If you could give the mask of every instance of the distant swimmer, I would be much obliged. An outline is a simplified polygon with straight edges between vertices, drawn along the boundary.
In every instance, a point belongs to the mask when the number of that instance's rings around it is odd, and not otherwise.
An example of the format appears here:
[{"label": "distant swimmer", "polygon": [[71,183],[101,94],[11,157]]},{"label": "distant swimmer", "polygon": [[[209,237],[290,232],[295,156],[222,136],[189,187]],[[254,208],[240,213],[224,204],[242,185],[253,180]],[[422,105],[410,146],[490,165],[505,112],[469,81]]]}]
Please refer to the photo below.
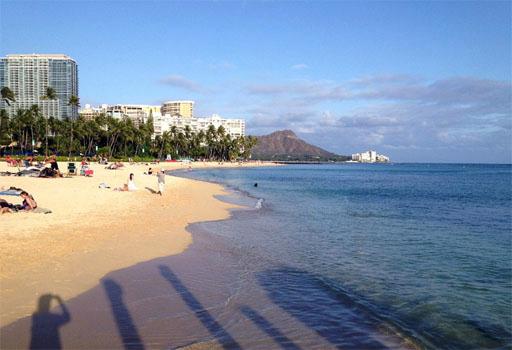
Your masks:
[{"label": "distant swimmer", "polygon": [[254,187],[258,187],[258,183],[254,183]]}]

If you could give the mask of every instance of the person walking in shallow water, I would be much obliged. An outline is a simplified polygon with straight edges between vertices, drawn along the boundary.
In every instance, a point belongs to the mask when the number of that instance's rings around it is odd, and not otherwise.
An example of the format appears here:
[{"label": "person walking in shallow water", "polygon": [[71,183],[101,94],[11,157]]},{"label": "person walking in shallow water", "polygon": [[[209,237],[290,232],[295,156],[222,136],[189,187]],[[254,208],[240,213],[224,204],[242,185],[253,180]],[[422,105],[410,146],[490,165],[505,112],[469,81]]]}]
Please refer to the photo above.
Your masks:
[{"label": "person walking in shallow water", "polygon": [[[71,319],[70,315],[60,296],[50,294],[46,294],[39,297],[38,308],[32,316],[31,338],[30,345],[30,349],[61,349],[62,345],[60,339],[59,328],[68,323]],[[60,314],[50,312],[50,306],[52,299],[56,300],[60,306],[62,313]]]},{"label": "person walking in shallow water", "polygon": [[160,194],[162,196],[164,191],[165,185],[165,172],[162,170],[161,170],[157,173],[158,189],[157,195],[158,194]]}]

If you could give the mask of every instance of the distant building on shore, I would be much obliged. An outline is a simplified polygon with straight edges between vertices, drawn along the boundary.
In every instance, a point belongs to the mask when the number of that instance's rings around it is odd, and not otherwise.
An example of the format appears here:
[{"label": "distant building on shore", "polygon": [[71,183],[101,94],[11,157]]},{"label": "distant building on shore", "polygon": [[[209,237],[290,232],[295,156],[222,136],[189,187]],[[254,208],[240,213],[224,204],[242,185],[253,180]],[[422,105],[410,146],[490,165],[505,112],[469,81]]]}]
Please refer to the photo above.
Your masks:
[{"label": "distant building on shore", "polygon": [[180,116],[184,118],[192,118],[194,114],[194,107],[195,101],[176,100],[178,101],[168,101],[163,103],[160,111],[162,115],[169,114],[173,116]]},{"label": "distant building on shore", "polygon": [[142,105],[120,104],[116,105],[109,105],[106,107],[105,114],[112,117],[116,119],[122,119],[126,117],[132,120],[133,124],[137,126],[147,121],[150,115],[160,113],[160,106]]},{"label": "distant building on shore", "polygon": [[203,130],[206,131],[211,124],[217,129],[221,126],[225,129],[227,134],[229,134],[233,137],[245,136],[245,119],[230,119],[224,118],[217,114],[212,114],[210,117],[198,118],[199,130]]},{"label": "distant building on shore", "polygon": [[107,105],[103,105],[99,107],[93,107],[89,104],[85,104],[83,108],[79,111],[79,116],[87,120],[89,120],[93,119],[98,116],[102,113],[105,113]]},{"label": "distant building on shore", "polygon": [[168,114],[162,115],[155,114],[153,123],[154,127],[154,136],[162,136],[164,132],[168,132],[174,127],[183,132],[187,126],[191,132],[196,133],[201,131],[206,132],[212,124],[216,130],[221,126],[225,129],[226,134],[230,135],[234,138],[236,137],[245,136],[245,119],[229,119],[221,117],[217,114],[213,114],[212,116],[203,118],[184,117]]},{"label": "distant building on shore", "polygon": [[[102,114],[118,119],[128,118],[137,126],[148,121],[151,116],[153,120],[154,137],[159,136],[175,127],[182,132],[188,127],[191,132],[197,133],[203,130],[205,133],[212,124],[216,130],[221,126],[224,128],[227,134],[234,138],[236,137],[245,136],[245,119],[231,119],[225,118],[217,114],[202,118],[196,118],[187,112],[185,116],[170,112],[166,113],[162,113],[167,102],[161,106],[153,105],[119,104],[113,105],[102,104],[100,107],[93,107],[87,103],[80,111],[80,116],[86,119],[92,119]],[[194,105],[194,101],[186,101],[191,103],[190,107]],[[185,109],[191,113],[193,110]],[[177,110],[173,109],[174,113]]]},{"label": "distant building on shore", "polygon": [[352,154],[351,159],[352,157],[352,161],[364,163],[385,163],[389,162],[389,157],[386,156],[381,154],[377,154],[377,152],[372,150],[370,150],[365,152],[361,153]]},{"label": "distant building on shore", "polygon": [[85,107],[80,110],[79,115],[86,119],[92,119],[102,114],[118,119],[130,118],[135,125],[139,125],[142,123],[147,121],[150,115],[159,115],[161,106],[157,105],[146,105],[124,104],[109,105],[103,104],[98,107],[93,107],[89,104],[86,104]]},{"label": "distant building on shore", "polygon": [[[78,70],[76,62],[71,57],[61,54],[12,54],[0,59],[0,88],[7,87],[14,93],[16,101],[9,106],[4,100],[0,100],[0,108],[7,110],[9,114],[14,114],[19,109],[27,109],[34,105],[38,105],[43,115],[60,119],[78,117],[78,107],[69,105],[70,96],[78,96]],[[42,98],[46,93],[48,86],[55,90],[57,99],[53,100],[47,100]]]}]

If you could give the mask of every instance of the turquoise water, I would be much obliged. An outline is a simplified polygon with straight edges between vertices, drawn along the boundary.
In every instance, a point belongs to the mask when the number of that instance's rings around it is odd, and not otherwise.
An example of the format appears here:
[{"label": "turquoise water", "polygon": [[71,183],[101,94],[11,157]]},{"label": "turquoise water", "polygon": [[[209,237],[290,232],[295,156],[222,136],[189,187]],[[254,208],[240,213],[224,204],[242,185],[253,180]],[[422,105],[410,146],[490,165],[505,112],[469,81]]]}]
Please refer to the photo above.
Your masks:
[{"label": "turquoise water", "polygon": [[[337,346],[337,326],[327,324],[328,317],[335,321],[338,304],[357,305],[358,314],[414,340],[424,347],[454,349],[506,348],[512,346],[512,169],[510,165],[392,164],[379,165],[309,165],[301,165],[272,168],[206,170],[188,172],[185,176],[223,183],[236,190],[247,194],[245,201],[261,209],[235,215],[234,220],[208,224],[210,230],[230,242],[244,256],[246,267],[275,304]],[[355,335],[348,348],[373,347],[362,338]],[[357,333],[359,319],[351,324],[351,334]]]}]

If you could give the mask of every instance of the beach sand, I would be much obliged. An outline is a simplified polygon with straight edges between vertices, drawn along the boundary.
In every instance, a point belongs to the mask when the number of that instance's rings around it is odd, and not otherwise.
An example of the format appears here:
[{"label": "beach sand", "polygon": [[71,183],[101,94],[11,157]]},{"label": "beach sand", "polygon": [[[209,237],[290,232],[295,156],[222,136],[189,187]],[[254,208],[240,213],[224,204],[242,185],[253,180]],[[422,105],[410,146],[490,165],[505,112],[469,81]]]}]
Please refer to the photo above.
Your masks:
[{"label": "beach sand", "polygon": [[[142,174],[149,168],[170,170],[183,168],[230,167],[272,165],[267,163],[238,164],[198,163],[162,163],[150,165],[127,165],[119,170],[106,170],[104,165],[93,164],[94,177],[75,176],[55,179],[6,176],[0,177],[0,187],[19,187],[33,195],[39,206],[50,209],[52,214],[26,213],[5,214],[0,216],[0,327],[33,313],[36,301],[42,294],[55,293],[67,300],[93,287],[108,272],[134,265],[139,262],[183,252],[192,241],[191,236],[185,229],[192,222],[225,219],[234,206],[217,200],[213,196],[224,194],[223,188],[219,185],[171,176],[166,176],[166,189],[163,197],[153,193],[157,190],[157,177]],[[138,192],[118,192],[111,189],[125,184],[130,173],[134,173]],[[0,196],[9,202],[21,204],[21,198],[13,196]],[[17,170],[1,162],[0,171],[10,171]],[[97,187],[101,183],[106,183],[112,188],[104,189]],[[66,169],[66,163],[58,163],[61,170]]]}]

